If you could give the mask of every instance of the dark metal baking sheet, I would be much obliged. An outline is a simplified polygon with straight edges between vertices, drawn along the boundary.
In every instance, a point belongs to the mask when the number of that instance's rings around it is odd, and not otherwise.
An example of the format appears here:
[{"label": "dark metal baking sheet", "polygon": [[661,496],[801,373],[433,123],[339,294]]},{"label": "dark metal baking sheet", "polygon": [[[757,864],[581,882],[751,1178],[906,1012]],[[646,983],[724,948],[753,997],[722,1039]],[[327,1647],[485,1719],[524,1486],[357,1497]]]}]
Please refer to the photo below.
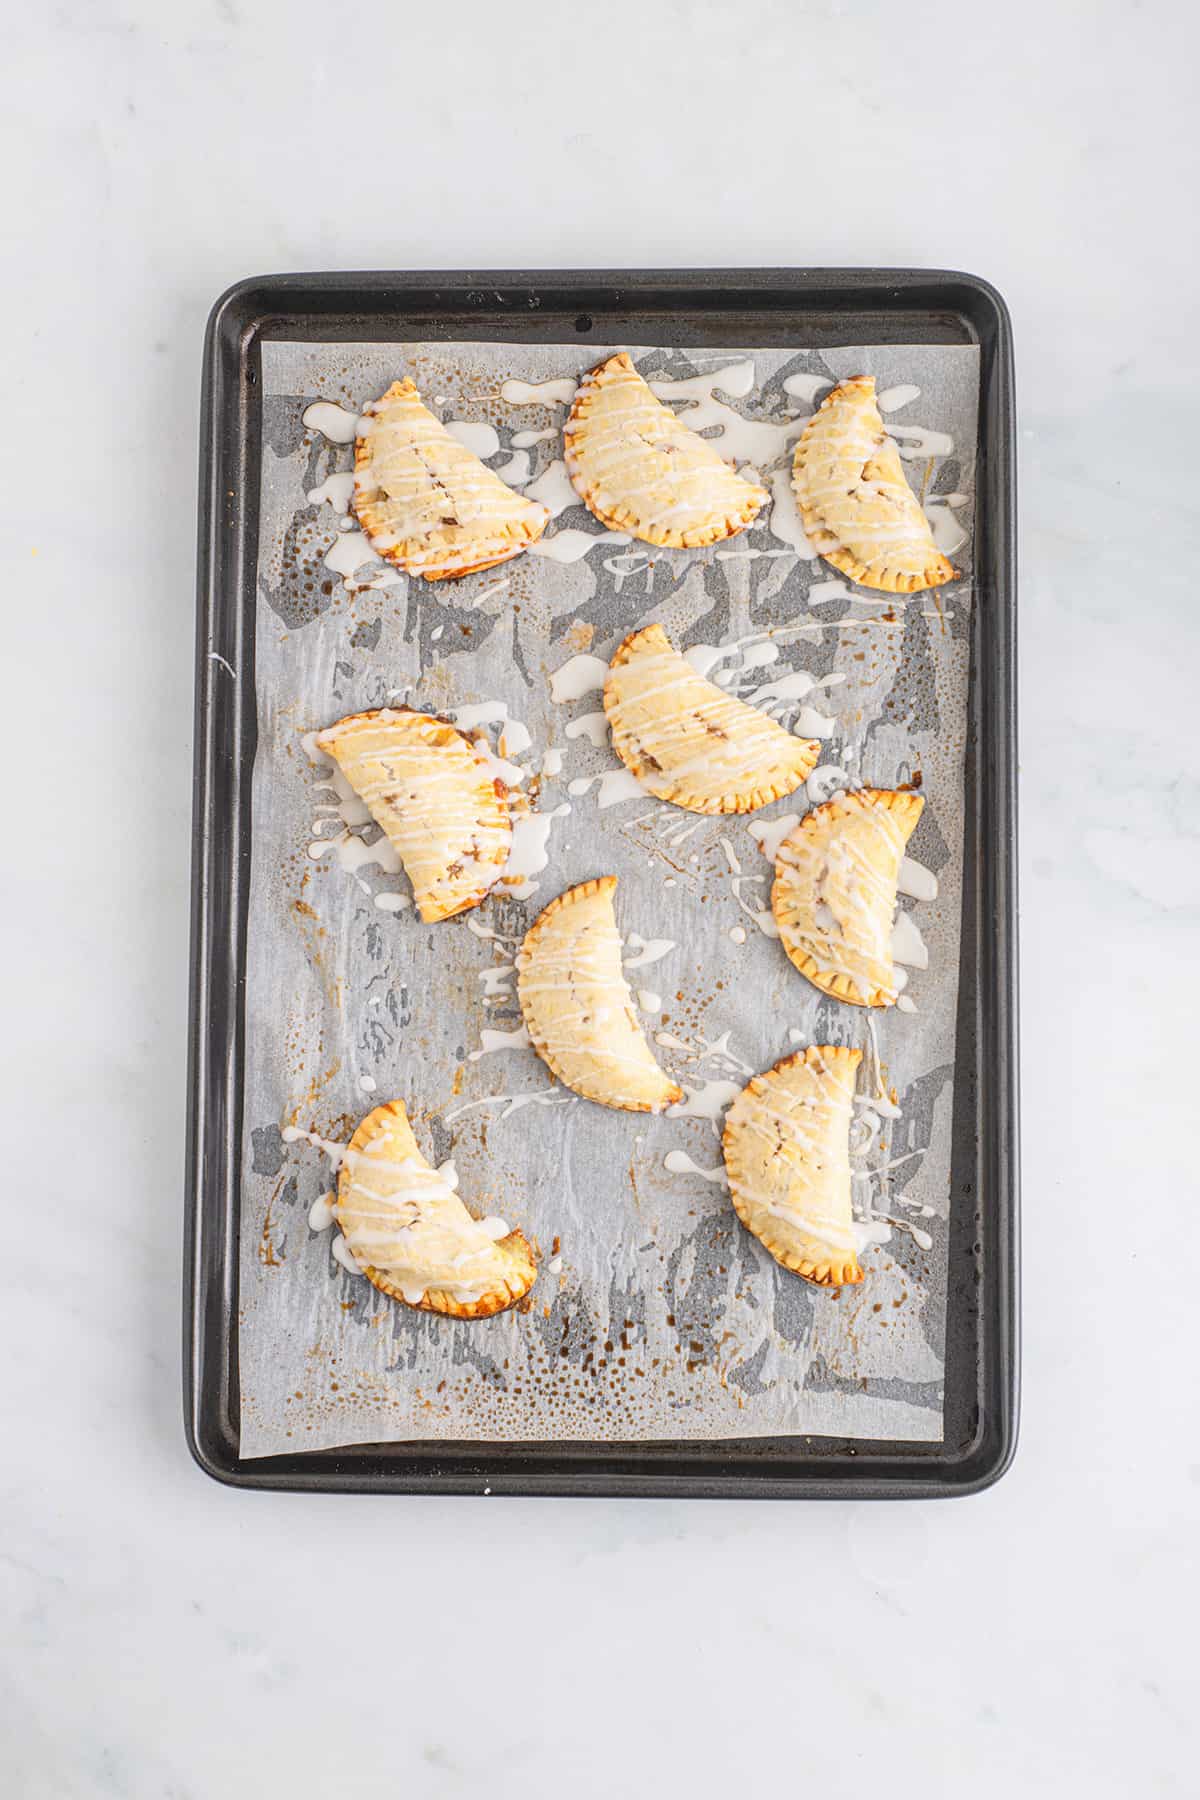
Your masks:
[{"label": "dark metal baking sheet", "polygon": [[[212,1477],[242,1487],[333,1491],[728,1497],[931,1497],[978,1491],[1005,1472],[1015,1448],[1017,1405],[1017,1250],[1015,444],[1011,328],[1002,298],[983,280],[955,272],[876,270],[391,273],[264,276],[237,284],[213,308],[205,342],[201,438],[184,1333],[185,1423],[192,1455]],[[242,1461],[238,1452],[237,1263],[251,776],[255,747],[254,639],[260,438],[259,347],[266,338],[350,340],[479,339],[561,342],[572,338],[717,346],[731,342],[816,347],[863,343],[977,343],[981,353],[980,427],[959,1003],[943,1442],[923,1444],[799,1436],[705,1443],[387,1443]]]}]

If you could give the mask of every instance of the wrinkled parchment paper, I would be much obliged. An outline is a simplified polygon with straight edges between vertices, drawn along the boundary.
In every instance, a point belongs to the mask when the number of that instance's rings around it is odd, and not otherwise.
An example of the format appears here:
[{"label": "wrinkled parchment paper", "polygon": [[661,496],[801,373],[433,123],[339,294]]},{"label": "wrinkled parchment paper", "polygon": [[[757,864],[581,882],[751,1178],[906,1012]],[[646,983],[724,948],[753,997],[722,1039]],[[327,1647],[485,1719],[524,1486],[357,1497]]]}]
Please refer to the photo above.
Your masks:
[{"label": "wrinkled parchment paper", "polygon": [[[688,552],[599,543],[574,564],[532,555],[457,582],[348,587],[325,563],[342,508],[306,498],[353,456],[302,422],[314,399],[357,408],[408,372],[441,418],[492,423],[507,464],[516,432],[553,431],[529,450],[533,479],[560,453],[564,408],[501,401],[501,381],[574,377],[601,357],[595,346],[266,344],[263,348],[263,439],[256,661],[258,721],[246,992],[246,1085],[240,1257],[241,1448],[243,1456],[388,1439],[698,1439],[798,1433],[908,1440],[941,1438],[971,565],[969,541],[953,553],[965,579],[905,604],[831,589],[836,571],[792,551],[764,522],[724,547]],[[835,722],[821,760],[866,783],[892,786],[919,773],[927,806],[909,852],[938,878],[937,900],[903,900],[930,952],[906,989],[916,1010],[870,1013],[834,1003],[809,986],[750,915],[768,905],[770,869],[743,819],[701,819],[644,796],[600,809],[597,785],[572,797],[568,783],[620,767],[611,751],[566,727],[601,704],[597,693],[556,705],[548,677],[579,652],[608,657],[625,633],[660,619],[681,649],[780,627],[778,661],[742,678],[739,693],[798,669],[846,677],[808,697]],[[808,1042],[863,1045],[862,1086],[878,1063],[903,1112],[857,1154],[856,1206],[871,1238],[861,1287],[822,1293],[780,1268],[739,1224],[719,1183],[664,1166],[674,1150],[705,1171],[720,1168],[718,1126],[704,1117],[624,1115],[566,1095],[529,1048],[478,1055],[484,1030],[511,1031],[521,1023],[509,977],[483,980],[550,898],[581,879],[615,872],[620,930],[676,947],[629,977],[661,1010],[643,1013],[663,1062],[702,1099]],[[399,905],[406,881],[351,853],[309,854],[315,838],[342,831],[324,766],[305,754],[303,734],[388,699],[434,710],[502,700],[533,740],[518,760],[533,774],[550,747],[563,753],[561,775],[541,779],[540,807],[571,807],[553,823],[536,893],[492,899],[472,917],[501,938],[475,936],[465,918],[428,927]],[[333,1179],[321,1150],[280,1136],[293,1124],[341,1143],[374,1103],[401,1096],[429,1160],[454,1159],[462,1196],[475,1214],[499,1214],[540,1243],[543,1259],[531,1306],[481,1323],[455,1323],[402,1307],[341,1267],[307,1215]],[[634,351],[643,374],[684,379],[753,358],[755,387],[730,404],[742,417],[779,422],[809,414],[818,379],[872,372],[883,390],[920,389],[893,411],[917,490],[956,498],[953,516],[970,538],[979,362],[972,348],[891,347],[826,350]],[[547,532],[601,529],[580,506],[558,516]],[[753,819],[807,809],[804,790]],[[770,434],[755,446],[760,473],[770,475]]]}]

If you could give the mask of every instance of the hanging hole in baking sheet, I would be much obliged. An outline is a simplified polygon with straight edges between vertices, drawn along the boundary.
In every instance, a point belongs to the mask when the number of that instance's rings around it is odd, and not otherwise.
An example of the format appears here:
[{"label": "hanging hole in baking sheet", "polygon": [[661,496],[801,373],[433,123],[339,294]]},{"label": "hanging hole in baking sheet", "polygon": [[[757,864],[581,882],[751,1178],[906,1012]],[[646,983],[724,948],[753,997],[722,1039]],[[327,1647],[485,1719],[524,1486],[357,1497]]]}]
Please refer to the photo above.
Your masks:
[{"label": "hanging hole in baking sheet", "polygon": [[593,321],[590,315],[582,314],[575,319],[575,328],[577,332],[582,333],[590,332],[593,327]]}]

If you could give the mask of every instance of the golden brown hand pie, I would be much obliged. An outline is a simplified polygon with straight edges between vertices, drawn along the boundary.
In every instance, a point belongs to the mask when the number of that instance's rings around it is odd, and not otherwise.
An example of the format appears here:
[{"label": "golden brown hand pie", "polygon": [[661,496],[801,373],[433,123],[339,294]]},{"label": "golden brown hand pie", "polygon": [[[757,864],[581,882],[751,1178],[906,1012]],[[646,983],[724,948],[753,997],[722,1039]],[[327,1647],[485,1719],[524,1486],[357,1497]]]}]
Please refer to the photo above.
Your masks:
[{"label": "golden brown hand pie", "polygon": [[605,683],[604,704],[616,753],[649,793],[701,814],[751,812],[795,791],[819,761],[820,743],[791,735],[773,719],[701,677],[671,645],[663,626],[654,624],[632,634],[618,647]]},{"label": "golden brown hand pie", "polygon": [[860,375],[837,386],[826,396],[796,445],[793,462],[793,487],[806,535],[815,550],[842,573],[862,586],[889,593],[907,593],[938,586],[959,574],[935,545],[929,522],[906,479],[895,443],[889,438],[876,403],[874,378]]},{"label": "golden brown hand pie", "polygon": [[432,581],[483,570],[516,556],[541,536],[550,515],[547,509],[517,493],[461,443],[425,408],[411,379],[399,380],[365,410],[356,442],[354,510],[376,553],[408,572]]},{"label": "golden brown hand pie", "polygon": [[742,1222],[783,1266],[818,1285],[838,1286],[862,1281],[852,1216],[849,1134],[859,1050],[819,1045],[790,1056],[750,1082],[729,1108],[723,1136],[723,1151],[733,1205]]},{"label": "golden brown hand pie", "polygon": [[375,1287],[412,1307],[465,1319],[480,1319],[504,1310],[523,1298],[537,1278],[534,1252],[520,1230],[494,1235],[504,1222],[474,1220],[442,1174],[430,1166],[418,1148],[403,1102],[393,1100],[376,1108],[359,1124],[341,1161],[334,1214],[354,1260]]},{"label": "golden brown hand pie", "polygon": [[556,1077],[583,1097],[616,1109],[657,1112],[683,1098],[682,1089],[658,1066],[638,1022],[621,964],[621,942],[612,905],[617,879],[609,875],[569,889],[549,904],[528,932],[517,958],[519,1000],[532,1045]]},{"label": "golden brown hand pie", "polygon": [[847,1003],[877,1007],[893,1006],[899,992],[892,949],[899,869],[906,845],[925,805],[917,793],[865,788],[845,793],[808,812],[778,848],[771,900],[782,944],[791,961],[816,987]]},{"label": "golden brown hand pie", "polygon": [[384,709],[351,715],[316,736],[316,746],[335,761],[398,852],[412,886],[414,902],[426,923],[441,920],[480,904],[500,876],[510,853],[512,833],[505,788],[470,739],[444,720],[407,709]]},{"label": "golden brown hand pie", "polygon": [[587,508],[603,523],[651,544],[672,547],[702,547],[732,536],[750,524],[770,498],[766,490],[741,478],[710,443],[691,430],[654,395],[625,352],[617,353],[583,378],[564,429],[564,458],[568,475]]}]

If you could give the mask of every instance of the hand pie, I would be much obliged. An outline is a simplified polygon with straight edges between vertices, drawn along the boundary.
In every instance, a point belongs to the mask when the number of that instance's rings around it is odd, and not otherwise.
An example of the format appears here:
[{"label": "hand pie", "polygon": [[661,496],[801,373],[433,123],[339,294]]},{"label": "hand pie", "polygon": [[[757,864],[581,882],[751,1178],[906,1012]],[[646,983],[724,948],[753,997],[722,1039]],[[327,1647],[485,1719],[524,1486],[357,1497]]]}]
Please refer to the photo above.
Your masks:
[{"label": "hand pie", "polygon": [[627,637],[615,653],[604,689],[604,705],[617,755],[649,793],[701,814],[751,812],[795,791],[806,779],[818,762],[820,743],[791,735],[773,719],[701,677],[672,646],[662,626],[655,623]]},{"label": "hand pie", "polygon": [[550,516],[547,509],[515,492],[458,440],[425,408],[411,379],[394,382],[384,395],[365,409],[355,450],[354,510],[376,553],[403,569],[431,581],[474,573],[516,556],[540,537]]},{"label": "hand pie", "polygon": [[505,786],[490,773],[486,761],[470,740],[445,720],[406,709],[386,709],[352,715],[317,735],[316,746],[334,760],[398,852],[412,886],[414,902],[425,923],[441,920],[480,904],[500,876],[510,853],[512,834]]},{"label": "hand pie", "polygon": [[750,524],[770,497],[764,489],[741,478],[707,441],[691,430],[654,395],[625,352],[616,354],[583,378],[564,429],[564,461],[570,480],[589,510],[604,524],[652,544],[673,547],[704,546],[736,534]]},{"label": "hand pie", "polygon": [[815,550],[842,573],[862,586],[891,593],[907,593],[933,587],[957,577],[958,572],[935,546],[930,525],[905,476],[896,444],[889,438],[876,404],[874,378],[860,375],[832,389],[806,427],[794,451],[792,484],[806,535]]},{"label": "hand pie", "polygon": [[375,1287],[412,1307],[465,1319],[486,1318],[521,1300],[537,1279],[533,1249],[519,1230],[497,1237],[491,1228],[504,1222],[475,1220],[442,1175],[427,1163],[416,1143],[403,1103],[397,1100],[378,1106],[359,1124],[342,1159],[334,1214],[354,1260]]},{"label": "hand pie", "polygon": [[683,1098],[682,1089],[659,1068],[637,1020],[621,963],[621,943],[612,906],[617,877],[606,876],[569,889],[549,904],[527,933],[517,959],[519,1001],[532,1044],[556,1077],[583,1097],[620,1110],[657,1112]]},{"label": "hand pie", "polygon": [[855,1080],[860,1050],[819,1045],[785,1058],[761,1076],[754,1077],[729,1108],[722,1143],[732,1202],[742,1223],[782,1265],[818,1285],[837,1286],[862,1282],[852,1217],[849,1136]]},{"label": "hand pie", "polygon": [[818,989],[851,1004],[879,1007],[894,1005],[899,991],[891,947],[900,861],[924,806],[923,798],[913,793],[862,788],[833,799],[809,812],[779,846],[771,902],[782,945],[791,961]]}]

